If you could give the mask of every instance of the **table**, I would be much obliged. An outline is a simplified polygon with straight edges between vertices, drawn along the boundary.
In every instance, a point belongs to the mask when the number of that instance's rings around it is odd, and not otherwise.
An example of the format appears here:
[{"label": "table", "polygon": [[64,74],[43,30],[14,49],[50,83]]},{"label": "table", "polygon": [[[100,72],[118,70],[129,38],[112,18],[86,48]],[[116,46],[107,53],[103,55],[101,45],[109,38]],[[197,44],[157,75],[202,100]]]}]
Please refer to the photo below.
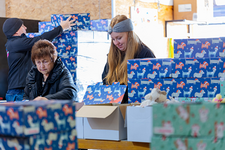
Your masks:
[{"label": "table", "polygon": [[150,144],[148,143],[135,142],[125,141],[118,141],[100,140],[96,140],[82,139],[78,139],[78,148],[81,149],[95,149],[112,150],[150,150]]}]

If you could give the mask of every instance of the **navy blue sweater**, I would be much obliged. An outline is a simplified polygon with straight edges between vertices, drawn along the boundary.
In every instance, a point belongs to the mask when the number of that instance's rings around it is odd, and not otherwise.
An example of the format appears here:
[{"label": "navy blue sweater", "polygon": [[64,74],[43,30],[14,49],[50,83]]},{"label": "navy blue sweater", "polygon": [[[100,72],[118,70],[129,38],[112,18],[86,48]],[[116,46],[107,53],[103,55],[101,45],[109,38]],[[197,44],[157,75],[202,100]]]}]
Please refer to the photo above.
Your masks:
[{"label": "navy blue sweater", "polygon": [[31,50],[34,43],[41,39],[46,39],[50,41],[51,41],[56,37],[63,32],[63,30],[61,26],[57,27],[51,31],[44,33],[40,36],[39,36],[32,38],[28,38],[24,33],[20,36],[14,36],[8,39],[6,45],[8,65],[9,66],[8,79],[8,90],[11,89],[24,88],[26,84],[26,77],[33,64],[31,60]]}]

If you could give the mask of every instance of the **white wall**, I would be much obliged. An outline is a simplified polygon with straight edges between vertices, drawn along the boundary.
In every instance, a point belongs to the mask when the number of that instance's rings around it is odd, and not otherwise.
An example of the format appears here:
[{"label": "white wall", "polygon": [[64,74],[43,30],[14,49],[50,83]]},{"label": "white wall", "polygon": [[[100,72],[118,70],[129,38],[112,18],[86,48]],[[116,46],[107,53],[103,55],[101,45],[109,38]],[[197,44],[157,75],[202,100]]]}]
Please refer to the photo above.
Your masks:
[{"label": "white wall", "polygon": [[5,0],[0,0],[0,17],[5,17],[6,15],[6,14],[5,11],[6,13],[5,8]]}]

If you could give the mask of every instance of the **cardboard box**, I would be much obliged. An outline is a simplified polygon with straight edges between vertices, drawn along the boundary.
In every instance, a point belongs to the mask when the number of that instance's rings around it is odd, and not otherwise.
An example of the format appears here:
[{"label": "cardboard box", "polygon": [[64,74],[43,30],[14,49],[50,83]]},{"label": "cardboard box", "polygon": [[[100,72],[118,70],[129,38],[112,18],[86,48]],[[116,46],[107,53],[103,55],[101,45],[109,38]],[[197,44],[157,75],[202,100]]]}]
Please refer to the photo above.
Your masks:
[{"label": "cardboard box", "polygon": [[143,108],[139,106],[128,106],[127,109],[126,117],[127,125],[127,141],[140,142],[147,142],[147,143],[151,142],[151,138],[153,134],[152,127],[153,129],[152,122],[152,107],[145,107]]},{"label": "cardboard box", "polygon": [[69,130],[75,129],[76,124],[75,119],[75,102],[71,101],[63,100],[53,100],[49,101],[41,101],[9,102],[0,104],[0,134],[3,135],[22,137],[25,137],[33,135],[42,134],[47,134],[50,132],[68,131]]},{"label": "cardboard box", "polygon": [[115,104],[110,104],[90,105],[86,105],[81,108],[76,114],[77,117],[84,117],[84,139],[92,139],[111,140],[123,140],[127,138],[127,129],[124,125],[125,121],[123,120],[125,119],[126,107],[130,105],[128,104],[117,104],[113,103]]},{"label": "cardboard box", "polygon": [[213,18],[213,1],[211,0],[174,0],[174,20],[185,20],[183,19],[189,20],[202,21],[206,21],[212,18]]}]

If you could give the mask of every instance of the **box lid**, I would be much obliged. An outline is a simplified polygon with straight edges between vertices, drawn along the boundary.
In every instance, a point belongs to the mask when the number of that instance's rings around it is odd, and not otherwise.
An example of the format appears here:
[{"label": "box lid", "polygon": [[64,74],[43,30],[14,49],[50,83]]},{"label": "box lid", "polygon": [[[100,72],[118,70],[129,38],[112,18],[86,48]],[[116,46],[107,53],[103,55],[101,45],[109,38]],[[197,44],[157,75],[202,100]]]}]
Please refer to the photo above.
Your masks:
[{"label": "box lid", "polygon": [[125,85],[120,85],[120,83],[119,82],[115,82],[111,85],[102,85],[101,81],[100,83],[99,81],[98,83],[94,85],[90,85],[88,86],[85,94],[83,98],[83,103],[84,101],[85,105],[99,104],[110,103],[117,103],[121,104],[123,101],[124,96],[126,91],[127,86]]},{"label": "box lid", "polygon": [[116,106],[108,106],[102,105],[104,106],[96,105],[97,106],[91,105],[88,105],[84,106],[81,108],[80,109],[76,114],[76,117],[80,117],[95,118],[105,118],[112,114],[118,107]]}]

